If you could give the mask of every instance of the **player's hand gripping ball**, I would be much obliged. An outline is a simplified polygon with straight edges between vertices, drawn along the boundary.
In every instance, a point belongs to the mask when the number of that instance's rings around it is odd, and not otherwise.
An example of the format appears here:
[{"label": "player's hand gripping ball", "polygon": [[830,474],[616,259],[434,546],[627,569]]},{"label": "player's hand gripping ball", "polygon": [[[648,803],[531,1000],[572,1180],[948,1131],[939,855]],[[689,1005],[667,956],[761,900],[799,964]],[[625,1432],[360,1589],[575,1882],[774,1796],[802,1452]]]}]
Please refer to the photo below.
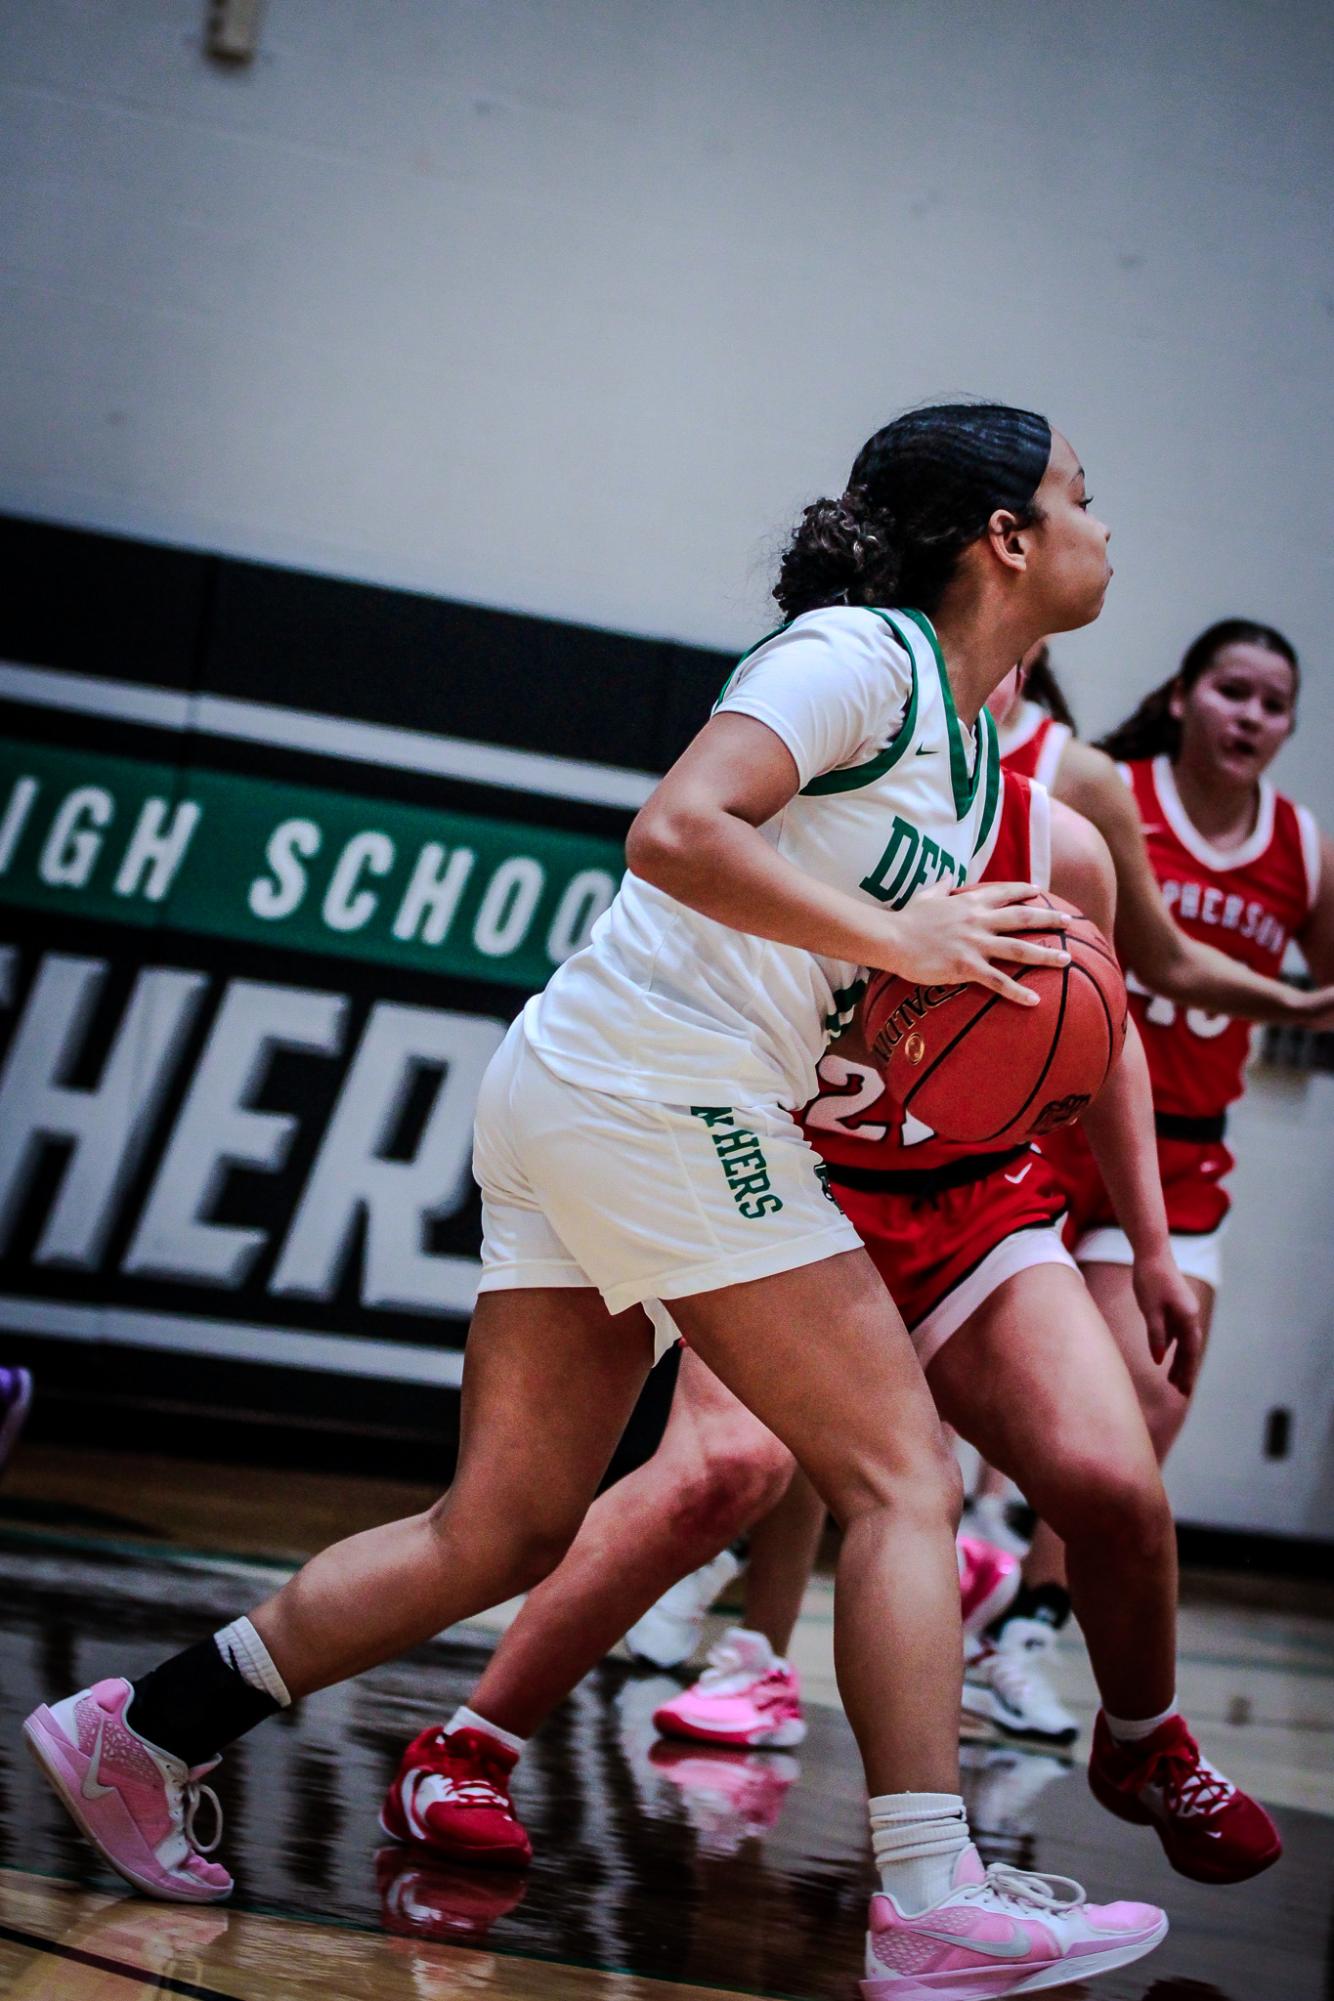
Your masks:
[{"label": "player's hand gripping ball", "polygon": [[1051,936],[1071,953],[1067,967],[1005,965],[1006,972],[1039,994],[1039,1006],[1022,1007],[975,983],[936,986],[913,983],[894,973],[873,973],[862,1002],[863,1038],[897,1102],[943,1139],[968,1145],[1019,1144],[1075,1120],[1099,1093],[1123,1047],[1127,1021],[1126,987],[1114,952],[1098,926],[1062,898],[1043,893],[1035,900],[1069,914],[1066,931],[1025,933],[1029,939]]}]

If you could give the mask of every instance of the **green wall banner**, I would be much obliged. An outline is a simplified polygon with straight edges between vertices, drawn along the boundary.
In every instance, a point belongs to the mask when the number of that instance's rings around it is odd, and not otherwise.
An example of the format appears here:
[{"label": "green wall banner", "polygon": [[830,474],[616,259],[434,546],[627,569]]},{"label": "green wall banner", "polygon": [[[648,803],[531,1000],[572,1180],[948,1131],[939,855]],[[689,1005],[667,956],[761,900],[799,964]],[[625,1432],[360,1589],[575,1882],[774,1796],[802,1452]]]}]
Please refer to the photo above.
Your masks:
[{"label": "green wall banner", "polygon": [[146,925],[502,982],[532,992],[582,943],[614,895],[623,865],[621,846],[605,838],[255,778],[243,773],[184,768],[50,745],[10,741],[0,749],[0,896],[6,902],[62,919]]}]

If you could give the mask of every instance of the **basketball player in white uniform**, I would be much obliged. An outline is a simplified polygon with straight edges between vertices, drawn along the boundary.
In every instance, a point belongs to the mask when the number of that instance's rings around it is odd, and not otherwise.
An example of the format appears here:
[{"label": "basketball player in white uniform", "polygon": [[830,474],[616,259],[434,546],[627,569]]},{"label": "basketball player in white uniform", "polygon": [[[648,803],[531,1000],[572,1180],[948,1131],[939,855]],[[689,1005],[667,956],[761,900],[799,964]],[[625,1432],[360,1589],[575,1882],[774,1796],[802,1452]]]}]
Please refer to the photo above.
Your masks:
[{"label": "basketball player in white uniform", "polygon": [[[484,1200],[483,1288],[469,1341],[457,1478],[434,1510],[333,1546],[253,1613],[131,1683],[114,1676],[29,1718],[28,1743],[79,1824],[123,1875],[150,1893],[195,1902],[226,1896],[231,1880],[190,1838],[200,1776],[224,1745],[292,1699],[379,1662],[545,1576],[573,1537],[641,1388],[653,1351],[644,1309],[666,1300],[694,1351],[794,1453],[844,1528],[837,1613],[841,1691],[864,1758],[881,1892],[872,1902],[866,1995],[898,1989],[904,1968],[983,1973],[992,1996],[1123,1965],[1158,1943],[1167,1919],[1147,1904],[1088,1905],[1079,1887],[980,1864],[956,1776],[961,1643],[954,1539],[959,1485],[905,1328],[854,1231],[831,1203],[792,1112],[815,1092],[817,1060],[874,966],[937,982],[974,978],[1020,1005],[1027,997],[995,962],[1052,963],[1053,951],[1018,935],[1051,921],[1012,884],[944,894],[966,882],[998,793],[995,735],[979,718],[989,692],[1038,636],[1095,618],[1108,585],[1107,530],[1088,513],[1082,468],[1044,419],[990,404],[913,411],[867,442],[843,497],[807,509],[774,592],[789,624],[744,661],[711,719],[640,812],[626,848],[630,875],[590,942],[528,1007],[491,1065],[479,1099],[476,1165]],[[917,605],[923,617],[880,616],[884,606]]]}]

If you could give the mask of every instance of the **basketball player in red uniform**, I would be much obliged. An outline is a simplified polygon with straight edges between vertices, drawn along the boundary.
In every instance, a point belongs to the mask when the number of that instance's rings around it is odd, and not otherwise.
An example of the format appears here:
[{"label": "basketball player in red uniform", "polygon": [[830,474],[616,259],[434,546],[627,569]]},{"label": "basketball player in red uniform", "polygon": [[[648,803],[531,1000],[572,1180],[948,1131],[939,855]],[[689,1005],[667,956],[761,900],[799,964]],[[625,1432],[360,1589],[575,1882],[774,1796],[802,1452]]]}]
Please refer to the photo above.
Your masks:
[{"label": "basketball player in red uniform", "polygon": [[[1207,1332],[1217,1271],[1217,1230],[1229,1204],[1220,1179],[1232,1163],[1220,1136],[1227,1103],[1241,1091],[1249,1020],[1302,1027],[1329,1023],[1334,990],[1302,991],[1275,978],[1283,954],[1271,921],[1237,914],[1226,898],[1277,891],[1285,914],[1269,916],[1305,940],[1316,977],[1327,981],[1334,970],[1314,906],[1305,918],[1319,844],[1311,818],[1261,787],[1262,770],[1290,729],[1297,664],[1285,639],[1248,621],[1226,621],[1194,642],[1175,681],[1158,690],[1104,749],[1081,742],[1042,643],[991,699],[1007,769],[1038,777],[1097,826],[1111,850],[1117,873],[1116,947],[1128,969],[1153,1077],[1159,1153],[1177,1262],[1196,1287]],[[1245,843],[1211,869],[1203,857],[1211,843],[1192,829],[1184,807],[1165,814],[1157,793],[1175,783],[1169,767],[1159,787],[1149,762],[1119,768],[1107,748],[1141,759],[1177,744],[1172,688],[1184,701],[1213,664],[1229,689],[1256,647],[1268,657],[1269,692],[1254,696],[1258,712],[1268,703],[1262,764],[1249,749],[1223,795]],[[1042,1525],[1023,1565],[1022,1586],[967,1667],[964,1708],[1009,1735],[1057,1744],[1073,1741],[1078,1727],[1045,1674],[1054,1637],[1071,1616],[1059,1539]],[[1073,1128],[1043,1148],[1065,1183],[1074,1214],[1068,1234],[1098,1304],[1119,1336],[1161,1456],[1183,1421],[1186,1401],[1142,1351],[1143,1324],[1134,1304],[1127,1253],[1087,1147]],[[1206,741],[1195,745],[1196,798],[1210,796],[1215,763]],[[761,1569],[767,1559],[766,1530],[756,1538]],[[1329,868],[1321,873],[1327,895],[1334,896]]]},{"label": "basketball player in red uniform", "polygon": [[[1222,951],[1253,978],[1277,975],[1290,941],[1296,942],[1318,984],[1334,979],[1334,847],[1308,812],[1274,790],[1264,774],[1294,727],[1300,671],[1294,649],[1280,633],[1250,621],[1230,619],[1208,629],[1189,648],[1177,673],[1104,741],[1104,751],[1119,761],[1124,795],[1137,815],[1162,902],[1185,937]],[[1228,1109],[1243,1094],[1250,1033],[1246,1020],[1167,998],[1147,973],[1130,998],[1150,1064],[1160,1165],[1175,1256],[1197,1294],[1206,1338],[1219,1279],[1219,1246],[1230,1200],[1224,1181],[1234,1162],[1225,1140]],[[1068,1240],[1128,1362],[1160,1462],[1184,1424],[1190,1398],[1142,1353],[1143,1329],[1127,1266],[1128,1249],[1094,1162],[1075,1132],[1043,1146],[1072,1199]],[[1058,1540],[1042,1525],[1026,1568],[1027,1581],[1056,1595],[1064,1582]],[[1328,994],[1301,995],[1306,1020],[1328,1007]]]},{"label": "basketball player in red uniform", "polygon": [[[1175,1866],[1204,1881],[1240,1881],[1276,1860],[1280,1842],[1266,1813],[1205,1762],[1175,1706],[1175,1545],[1172,1519],[1128,1373],[1061,1240],[1064,1194],[1044,1159],[1026,1145],[972,1155],[905,1121],[861,1048],[846,1037],[821,1063],[821,1094],[806,1111],[805,1129],[824,1157],[831,1187],[899,1302],[940,1413],[1064,1525],[1073,1588],[1104,1702],[1090,1775],[1099,1799],[1125,1818],[1153,1821]],[[718,1550],[755,1512],[755,1491],[785,1475],[771,1438],[687,1352],[667,1433],[656,1458],[600,1498],[563,1566],[531,1595],[466,1706],[441,1730],[425,1730],[407,1749],[383,1810],[386,1831],[459,1857],[524,1862],[531,1850],[508,1800],[508,1776],[526,1738],[667,1583]],[[1086,1116],[1136,1256],[1135,1283],[1149,1319],[1148,1340],[1185,1389],[1193,1376],[1198,1333],[1188,1289],[1170,1259],[1140,1053],[1133,1035],[1111,1085]],[[673,1735],[747,1747],[793,1745],[804,1735],[795,1676],[762,1630],[732,1632],[700,1684],[662,1707],[655,1721]],[[1104,843],[1090,826],[1023,779],[1008,774],[989,870],[1047,882],[1112,930],[1115,875]]]}]

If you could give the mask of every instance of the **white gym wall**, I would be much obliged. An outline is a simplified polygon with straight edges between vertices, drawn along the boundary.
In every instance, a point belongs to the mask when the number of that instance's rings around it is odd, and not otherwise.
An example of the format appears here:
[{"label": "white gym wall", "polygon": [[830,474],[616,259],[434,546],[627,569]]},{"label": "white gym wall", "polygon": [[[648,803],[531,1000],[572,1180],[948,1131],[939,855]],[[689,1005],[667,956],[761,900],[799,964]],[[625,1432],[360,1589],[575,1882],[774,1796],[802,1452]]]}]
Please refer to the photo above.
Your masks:
[{"label": "white gym wall", "polygon": [[[1280,779],[1332,823],[1330,670],[1334,164],[1328,116],[1334,13],[1311,0],[1172,1],[799,0],[267,0],[256,62],[224,71],[202,57],[204,0],[1,0],[0,507],[640,632],[740,647],[766,629],[769,555],[804,499],[840,485],[861,438],[905,403],[964,389],[1039,406],[1073,437],[1114,535],[1117,578],[1102,623],[1057,651],[1084,726],[1106,726],[1217,615],[1248,612],[1286,628],[1309,665],[1300,732]],[[1328,1373],[1332,1083],[1296,1084],[1296,1117],[1271,1083],[1237,1121],[1243,1157],[1228,1286],[1200,1411],[1172,1479],[1190,1518],[1330,1534]],[[1262,1414],[1275,1403],[1295,1410],[1293,1457],[1261,1461]]]}]

